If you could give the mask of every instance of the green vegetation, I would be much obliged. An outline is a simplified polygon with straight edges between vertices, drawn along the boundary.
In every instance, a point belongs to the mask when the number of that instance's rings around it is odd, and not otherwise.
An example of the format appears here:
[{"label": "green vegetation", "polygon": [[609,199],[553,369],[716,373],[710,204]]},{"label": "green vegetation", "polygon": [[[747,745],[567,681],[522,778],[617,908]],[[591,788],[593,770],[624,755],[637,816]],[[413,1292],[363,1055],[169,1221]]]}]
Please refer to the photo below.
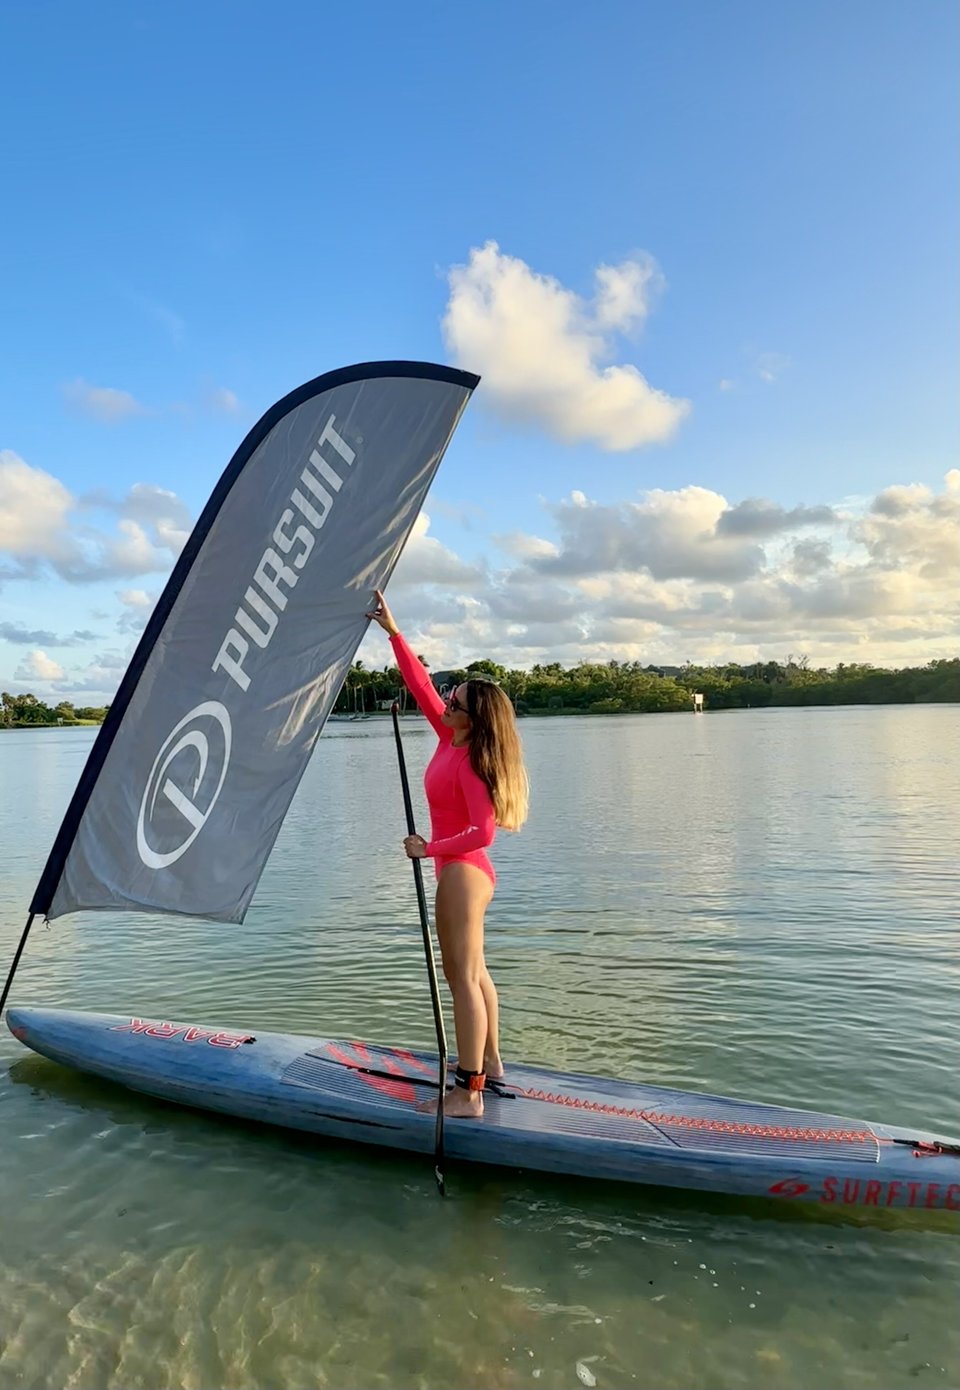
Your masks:
[{"label": "green vegetation", "polygon": [[[810,668],[805,657],[783,665],[775,662],[705,667],[660,668],[633,662],[583,663],[568,669],[557,663],[535,666],[529,671],[510,670],[487,659],[472,662],[467,668],[444,673],[453,685],[476,673],[497,679],[523,714],[557,714],[650,712],[690,710],[693,692],[702,692],[706,709],[812,705],[960,702],[960,658],[934,661],[923,667],[890,670],[863,664],[841,664],[832,670]],[[0,728],[102,724],[109,708],[75,707],[69,701],[50,707],[31,694],[15,696],[4,692],[0,697]],[[336,714],[371,713],[388,706],[403,686],[398,669],[369,670],[361,662],[353,666],[336,702]]]},{"label": "green vegetation", "polygon": [[679,679],[688,690],[699,690],[705,695],[705,705],[714,709],[735,707],[858,704],[899,704],[941,702],[960,702],[960,658],[937,660],[921,667],[892,670],[864,664],[840,664],[834,669],[810,668],[805,657],[784,665],[772,662],[743,666],[730,665],[710,668],[685,668]]},{"label": "green vegetation", "polygon": [[[635,662],[584,663],[565,669],[558,663],[534,666],[530,671],[509,670],[489,660],[474,661],[465,669],[444,673],[453,684],[473,674],[488,675],[497,680],[514,700],[519,711],[530,714],[652,712],[691,709],[693,692],[703,693],[705,707],[712,709],[824,704],[871,704],[933,702],[960,702],[960,658],[934,661],[922,667],[891,670],[863,664],[842,664],[832,670],[811,668],[805,656],[794,661],[712,666],[656,667]],[[346,714],[358,708],[371,712],[395,697],[402,683],[396,667],[366,671],[361,662],[352,668],[335,710]]]},{"label": "green vegetation", "polygon": [[0,696],[0,728],[18,728],[43,726],[101,725],[110,707],[75,707],[72,703],[64,701],[51,708],[32,694],[14,695],[4,692]]}]

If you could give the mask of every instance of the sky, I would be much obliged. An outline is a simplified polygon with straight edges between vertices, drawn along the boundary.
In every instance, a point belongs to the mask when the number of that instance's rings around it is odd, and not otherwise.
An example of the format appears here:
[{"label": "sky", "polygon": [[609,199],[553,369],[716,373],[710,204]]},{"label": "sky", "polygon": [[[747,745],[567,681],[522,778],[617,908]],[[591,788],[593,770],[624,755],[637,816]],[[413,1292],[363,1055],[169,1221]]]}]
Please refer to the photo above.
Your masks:
[{"label": "sky", "polygon": [[[87,704],[110,699],[191,525],[241,439],[274,400],[319,373],[357,361],[406,358],[453,363],[482,375],[388,593],[404,632],[435,667],[488,656],[511,667],[612,659],[668,664],[787,659],[906,666],[960,654],[960,473],[958,407],[957,7],[949,0],[779,0],[492,2],[479,7],[369,0],[355,6],[171,0],[160,6],[40,0],[0,8],[7,135],[0,158],[0,689]],[[359,657],[380,666],[390,654],[378,629],[366,638]]]}]

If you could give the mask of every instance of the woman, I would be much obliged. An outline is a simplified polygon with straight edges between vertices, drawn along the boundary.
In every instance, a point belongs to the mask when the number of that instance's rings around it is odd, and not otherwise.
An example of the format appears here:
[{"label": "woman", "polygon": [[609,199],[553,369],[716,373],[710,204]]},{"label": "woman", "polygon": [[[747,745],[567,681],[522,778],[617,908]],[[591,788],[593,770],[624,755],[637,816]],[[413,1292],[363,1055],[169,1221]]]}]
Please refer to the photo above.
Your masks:
[{"label": "woman", "polygon": [[518,830],[527,816],[528,784],[512,704],[504,692],[491,680],[472,678],[457,687],[445,703],[436,691],[427,672],[403,638],[380,590],[376,592],[376,607],[368,615],[388,634],[403,679],[438,735],[440,743],[425,773],[424,786],[430,810],[432,839],[411,835],[403,841],[408,858],[434,858],[437,877],[435,917],[444,973],[452,993],[458,1058],[454,1089],[444,1099],[445,1115],[470,1118],[482,1116],[484,1083],[502,1078],[503,1066],[499,1050],[497,993],[484,959],[484,916],[495,889],[496,875],[485,850],[494,840],[497,827]]}]

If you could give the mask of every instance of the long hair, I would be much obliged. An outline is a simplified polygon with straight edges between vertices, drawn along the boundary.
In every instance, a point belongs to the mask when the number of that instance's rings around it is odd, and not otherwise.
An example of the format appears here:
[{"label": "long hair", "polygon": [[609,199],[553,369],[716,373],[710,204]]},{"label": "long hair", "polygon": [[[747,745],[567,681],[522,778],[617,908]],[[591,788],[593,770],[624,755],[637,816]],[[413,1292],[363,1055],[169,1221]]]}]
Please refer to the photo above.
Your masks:
[{"label": "long hair", "polygon": [[490,791],[497,825],[506,830],[518,830],[527,818],[529,799],[529,784],[513,706],[505,692],[492,680],[481,678],[471,678],[466,681],[468,709],[471,721],[469,752],[471,766]]}]

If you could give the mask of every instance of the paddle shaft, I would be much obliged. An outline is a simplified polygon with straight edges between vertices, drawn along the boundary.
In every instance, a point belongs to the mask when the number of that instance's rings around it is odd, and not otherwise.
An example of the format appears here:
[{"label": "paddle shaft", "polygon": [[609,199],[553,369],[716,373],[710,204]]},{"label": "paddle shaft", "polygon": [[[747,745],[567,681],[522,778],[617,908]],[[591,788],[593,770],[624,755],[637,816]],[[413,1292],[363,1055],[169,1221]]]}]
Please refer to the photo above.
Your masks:
[{"label": "paddle shaft", "polygon": [[[444,1116],[444,1102],[447,1068],[447,1043],[423,878],[421,860],[413,858],[411,862],[413,869],[439,1054],[439,1091],[435,1137],[435,1175],[440,1195],[445,1195],[443,1168]],[[391,708],[408,835],[416,834],[412,804],[399,725],[398,704],[395,700]]]}]

